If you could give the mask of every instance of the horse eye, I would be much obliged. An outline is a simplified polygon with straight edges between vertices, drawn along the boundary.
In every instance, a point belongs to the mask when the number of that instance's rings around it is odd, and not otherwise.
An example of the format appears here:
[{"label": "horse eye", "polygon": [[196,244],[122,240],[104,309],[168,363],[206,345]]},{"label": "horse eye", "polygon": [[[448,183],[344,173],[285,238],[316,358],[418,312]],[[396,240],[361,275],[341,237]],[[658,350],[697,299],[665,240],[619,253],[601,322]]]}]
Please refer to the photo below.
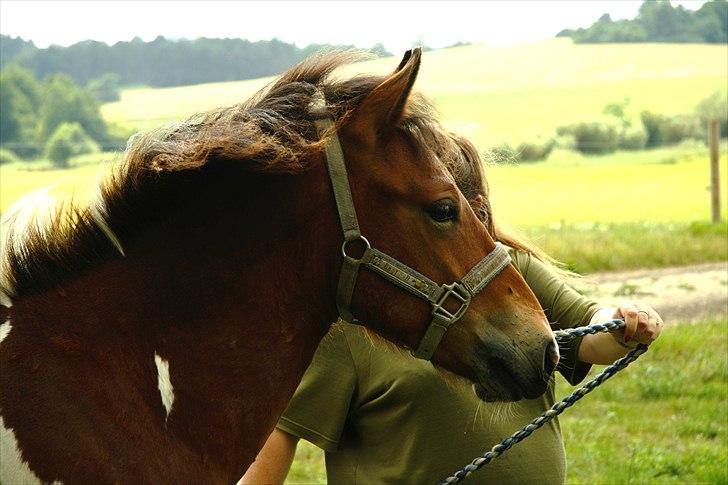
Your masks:
[{"label": "horse eye", "polygon": [[444,222],[457,219],[457,206],[451,199],[443,199],[434,203],[428,210],[430,217],[437,222]]}]

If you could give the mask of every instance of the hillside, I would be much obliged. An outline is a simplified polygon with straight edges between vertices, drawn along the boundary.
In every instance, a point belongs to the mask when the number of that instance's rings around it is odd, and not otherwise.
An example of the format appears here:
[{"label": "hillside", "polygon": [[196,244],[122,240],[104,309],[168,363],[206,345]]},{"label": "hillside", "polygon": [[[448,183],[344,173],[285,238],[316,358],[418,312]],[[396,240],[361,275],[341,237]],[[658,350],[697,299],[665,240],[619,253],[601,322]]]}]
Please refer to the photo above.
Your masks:
[{"label": "hillside", "polygon": [[[551,136],[556,126],[597,116],[606,104],[629,98],[634,112],[646,109],[667,114],[691,112],[698,101],[716,91],[726,91],[728,46],[722,45],[690,44],[626,44],[574,45],[570,39],[560,38],[533,44],[510,47],[466,46],[426,52],[417,88],[432,98],[448,127],[470,137],[483,148],[505,141],[515,142],[533,139],[541,135]],[[121,101],[104,105],[102,111],[107,119],[140,128],[154,126],[165,121],[185,117],[197,111],[234,103],[245,99],[273,78],[158,89],[143,88],[123,90]],[[344,72],[388,72],[399,59],[383,58],[348,67]]]}]

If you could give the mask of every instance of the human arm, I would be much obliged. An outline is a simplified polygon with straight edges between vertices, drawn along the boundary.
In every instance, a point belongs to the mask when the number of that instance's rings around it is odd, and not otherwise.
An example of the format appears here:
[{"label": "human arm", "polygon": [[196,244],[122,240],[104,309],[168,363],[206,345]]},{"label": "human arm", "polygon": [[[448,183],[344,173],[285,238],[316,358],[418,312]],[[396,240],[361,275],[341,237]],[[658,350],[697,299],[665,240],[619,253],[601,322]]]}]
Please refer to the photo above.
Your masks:
[{"label": "human arm", "polygon": [[626,323],[625,327],[606,333],[593,334],[584,336],[578,354],[579,361],[595,364],[610,364],[625,355],[638,344],[648,345],[655,341],[659,336],[663,327],[662,319],[657,312],[648,305],[637,301],[623,301],[618,307],[610,307],[600,308],[592,317],[589,323],[602,323],[614,319],[624,319]]},{"label": "human arm", "polygon": [[517,268],[533,291],[544,310],[548,319],[556,329],[565,329],[597,323],[602,323],[616,318],[625,319],[627,324],[625,328],[606,333],[593,334],[575,338],[561,348],[562,356],[558,369],[571,384],[579,383],[587,374],[591,364],[609,364],[623,356],[638,343],[650,343],[656,339],[661,329],[662,321],[657,313],[647,305],[639,302],[627,301],[616,307],[601,308],[596,302],[590,300],[577,292],[567,284],[564,277],[558,274],[549,266],[531,255],[521,251],[513,251],[511,255]]},{"label": "human arm", "polygon": [[343,432],[351,401],[356,387],[357,375],[352,356],[342,324],[335,324],[321,341],[311,363],[303,376],[300,384],[274,430],[239,484],[260,483],[283,483],[290,468],[299,439],[302,438],[326,451],[333,452],[338,448],[340,436]]},{"label": "human arm", "polygon": [[283,484],[289,472],[296,450],[299,438],[277,428],[275,428],[258,454],[255,460],[250,466],[242,478],[238,481],[238,485],[261,484]]}]

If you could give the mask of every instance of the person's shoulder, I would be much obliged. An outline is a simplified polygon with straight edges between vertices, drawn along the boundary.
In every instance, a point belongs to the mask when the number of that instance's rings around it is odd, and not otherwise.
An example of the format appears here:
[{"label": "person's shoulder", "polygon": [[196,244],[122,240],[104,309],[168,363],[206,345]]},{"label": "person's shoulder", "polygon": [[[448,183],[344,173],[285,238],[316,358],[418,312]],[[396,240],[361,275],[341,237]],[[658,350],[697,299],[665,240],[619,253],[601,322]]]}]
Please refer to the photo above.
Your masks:
[{"label": "person's shoulder", "polygon": [[531,264],[532,256],[530,253],[520,250],[504,244],[504,246],[507,250],[511,258],[512,262],[514,266],[521,274],[525,274],[528,270]]}]

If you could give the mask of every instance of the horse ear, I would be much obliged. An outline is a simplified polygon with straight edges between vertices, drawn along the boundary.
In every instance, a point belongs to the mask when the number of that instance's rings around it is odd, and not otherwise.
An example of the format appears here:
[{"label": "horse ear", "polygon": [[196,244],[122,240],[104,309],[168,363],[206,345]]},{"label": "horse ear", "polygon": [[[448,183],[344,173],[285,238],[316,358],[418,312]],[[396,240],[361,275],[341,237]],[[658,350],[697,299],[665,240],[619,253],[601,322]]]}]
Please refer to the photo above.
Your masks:
[{"label": "horse ear", "polygon": [[403,58],[396,70],[370,93],[353,113],[349,127],[367,140],[374,140],[385,131],[395,128],[403,114],[406,103],[417,76],[421,58],[421,48],[416,48],[405,53]]}]

